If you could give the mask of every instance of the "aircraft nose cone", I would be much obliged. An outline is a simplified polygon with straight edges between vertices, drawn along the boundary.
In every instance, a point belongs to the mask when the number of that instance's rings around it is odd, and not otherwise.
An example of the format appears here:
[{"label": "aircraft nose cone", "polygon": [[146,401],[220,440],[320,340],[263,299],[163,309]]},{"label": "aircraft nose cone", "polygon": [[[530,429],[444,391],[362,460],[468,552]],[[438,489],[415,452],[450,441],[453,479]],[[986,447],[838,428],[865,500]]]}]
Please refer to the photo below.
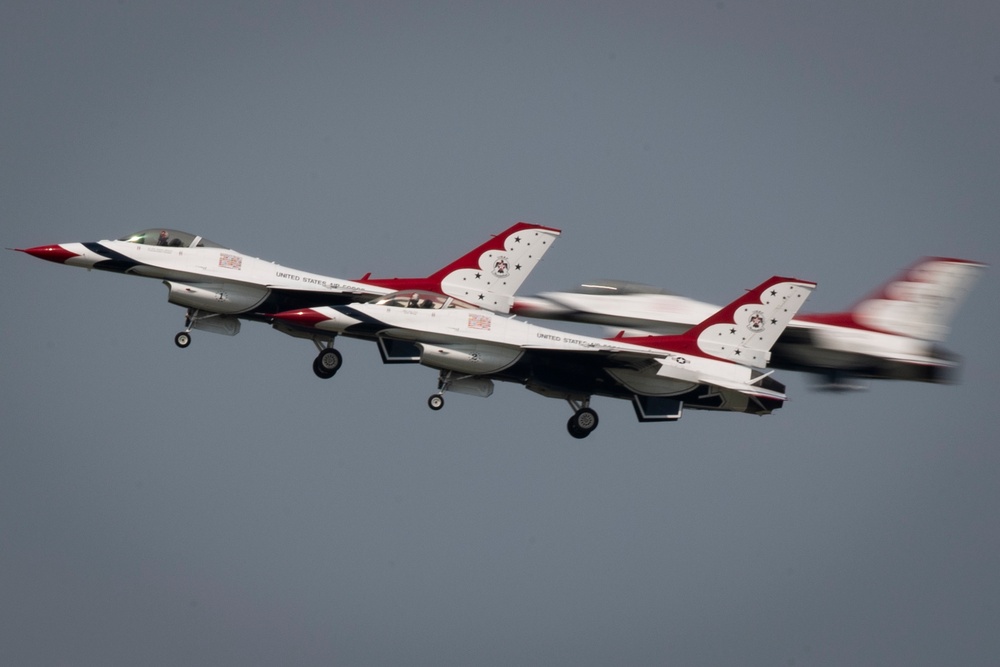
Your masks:
[{"label": "aircraft nose cone", "polygon": [[54,245],[40,246],[26,249],[16,249],[38,258],[57,263],[64,263],[68,260],[79,256],[78,254],[68,250],[58,244]]},{"label": "aircraft nose cone", "polygon": [[276,319],[300,326],[313,327],[322,322],[328,321],[330,318],[320,313],[313,309],[302,309],[298,310],[291,310],[278,313],[272,316]]},{"label": "aircraft nose cone", "polygon": [[554,314],[569,310],[546,298],[515,296],[513,305],[511,311],[516,314],[526,315],[543,314]]}]

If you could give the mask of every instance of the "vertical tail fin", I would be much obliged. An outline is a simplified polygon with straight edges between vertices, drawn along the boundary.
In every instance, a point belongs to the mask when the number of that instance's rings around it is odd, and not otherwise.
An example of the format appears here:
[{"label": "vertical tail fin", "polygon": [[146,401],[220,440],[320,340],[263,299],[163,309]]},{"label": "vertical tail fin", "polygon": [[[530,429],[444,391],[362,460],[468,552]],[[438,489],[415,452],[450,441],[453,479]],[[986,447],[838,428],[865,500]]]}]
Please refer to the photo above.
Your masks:
[{"label": "vertical tail fin", "polygon": [[929,341],[942,342],[948,335],[952,318],[986,265],[966,260],[937,257],[926,257],[917,261],[853,306],[849,312],[808,315],[800,318],[805,321],[871,330]]},{"label": "vertical tail fin", "polygon": [[363,282],[393,289],[425,289],[440,292],[485,308],[501,312],[508,312],[513,304],[513,296],[559,234],[560,230],[523,222],[519,222],[424,279],[364,279]]},{"label": "vertical tail fin", "polygon": [[485,302],[493,310],[510,311],[514,295],[560,233],[557,229],[520,222],[430,276],[430,280],[439,281],[443,292],[469,302],[481,305]]},{"label": "vertical tail fin", "polygon": [[764,367],[770,358],[770,349],[815,287],[816,283],[783,277],[775,276],[767,280],[682,334],[671,336],[657,336],[635,340],[639,344],[702,356],[708,356],[748,366]]}]

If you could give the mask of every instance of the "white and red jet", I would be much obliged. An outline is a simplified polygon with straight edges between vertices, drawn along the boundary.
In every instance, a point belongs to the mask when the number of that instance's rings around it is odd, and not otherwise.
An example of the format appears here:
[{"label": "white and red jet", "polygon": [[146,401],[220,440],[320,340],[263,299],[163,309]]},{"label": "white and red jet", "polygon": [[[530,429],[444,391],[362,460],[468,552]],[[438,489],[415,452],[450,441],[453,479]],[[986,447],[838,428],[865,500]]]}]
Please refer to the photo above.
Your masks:
[{"label": "white and red jet", "polygon": [[[846,312],[802,315],[793,320],[774,346],[771,367],[808,372],[821,377],[819,388],[837,390],[864,388],[851,382],[850,378],[896,379],[943,383],[953,382],[960,360],[940,347],[950,331],[949,322],[986,265],[962,259],[931,257],[920,259]],[[682,332],[716,310],[716,306],[664,292],[658,288],[616,281],[583,285],[580,292],[551,292],[532,297],[517,297],[512,311],[524,316],[592,323],[646,332],[671,333]]]},{"label": "white and red jet", "polygon": [[[230,335],[240,332],[240,319],[268,321],[262,314],[295,308],[343,304],[405,289],[433,290],[501,312],[509,312],[516,291],[561,231],[521,221],[426,278],[373,279],[370,273],[357,280],[346,280],[285,267],[269,261],[254,258],[199,236],[171,229],[149,229],[115,240],[49,245],[17,250],[39,258],[71,266],[135,275],[161,280],[168,288],[168,302],[187,308],[185,329],[175,336],[175,343],[182,348],[190,345],[192,328]],[[284,328],[291,335],[312,339],[320,350],[313,369],[320,377],[329,377],[338,369],[341,355],[331,348],[332,335]]]},{"label": "white and red jet", "polygon": [[437,392],[427,399],[432,410],[442,408],[444,391],[491,396],[495,380],[519,383],[543,395],[567,400],[575,411],[567,426],[572,436],[583,439],[597,426],[598,414],[588,406],[593,395],[631,399],[639,421],[669,421],[679,419],[683,407],[767,414],[785,401],[784,386],[759,369],[766,366],[770,348],[816,285],[791,278],[773,277],[677,336],[594,338],[537,326],[517,318],[486,311],[449,296],[420,291],[402,291],[364,303],[293,310],[273,315],[276,325],[318,330],[378,341],[384,362],[417,362],[440,371]]}]

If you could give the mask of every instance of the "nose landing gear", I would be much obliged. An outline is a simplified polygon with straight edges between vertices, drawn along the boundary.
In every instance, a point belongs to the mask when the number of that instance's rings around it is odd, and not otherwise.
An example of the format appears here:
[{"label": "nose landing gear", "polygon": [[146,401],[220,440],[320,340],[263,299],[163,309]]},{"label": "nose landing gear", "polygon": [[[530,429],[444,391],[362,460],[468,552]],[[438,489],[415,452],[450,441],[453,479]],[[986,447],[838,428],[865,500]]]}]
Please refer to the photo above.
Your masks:
[{"label": "nose landing gear", "polygon": [[192,342],[191,330],[197,328],[224,335],[233,336],[240,332],[240,323],[237,317],[204,311],[193,308],[188,308],[185,315],[185,328],[174,336],[174,343],[180,348],[187,348]]},{"label": "nose landing gear", "polygon": [[430,396],[427,401],[428,406],[431,410],[436,411],[441,410],[445,403],[443,394],[448,390],[452,383],[453,377],[452,371],[441,371],[438,380],[438,392]]},{"label": "nose landing gear", "polygon": [[191,330],[195,323],[198,313],[197,309],[189,308],[186,313],[185,318],[185,329],[175,335],[174,340],[176,346],[182,349],[187,348],[191,343]]}]

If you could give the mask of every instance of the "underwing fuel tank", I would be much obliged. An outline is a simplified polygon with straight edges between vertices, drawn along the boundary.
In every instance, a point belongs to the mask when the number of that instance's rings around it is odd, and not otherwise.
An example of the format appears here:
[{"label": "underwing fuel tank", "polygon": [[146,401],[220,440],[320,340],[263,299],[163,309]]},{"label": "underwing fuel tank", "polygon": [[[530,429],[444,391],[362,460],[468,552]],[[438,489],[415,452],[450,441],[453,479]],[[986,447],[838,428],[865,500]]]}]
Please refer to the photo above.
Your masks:
[{"label": "underwing fuel tank", "polygon": [[195,319],[191,323],[191,328],[207,331],[213,333],[230,336],[236,336],[240,331],[241,327],[240,320],[235,317],[222,315],[218,316],[213,315],[211,316]]},{"label": "underwing fuel tank", "polygon": [[168,301],[177,305],[227,315],[239,314],[253,310],[265,300],[269,293],[267,288],[235,283],[200,283],[195,285],[169,281],[163,281],[168,288]]},{"label": "underwing fuel tank", "polygon": [[492,395],[494,388],[494,384],[492,380],[488,378],[476,377],[470,377],[451,381],[448,385],[448,391],[454,393],[486,398]]}]

